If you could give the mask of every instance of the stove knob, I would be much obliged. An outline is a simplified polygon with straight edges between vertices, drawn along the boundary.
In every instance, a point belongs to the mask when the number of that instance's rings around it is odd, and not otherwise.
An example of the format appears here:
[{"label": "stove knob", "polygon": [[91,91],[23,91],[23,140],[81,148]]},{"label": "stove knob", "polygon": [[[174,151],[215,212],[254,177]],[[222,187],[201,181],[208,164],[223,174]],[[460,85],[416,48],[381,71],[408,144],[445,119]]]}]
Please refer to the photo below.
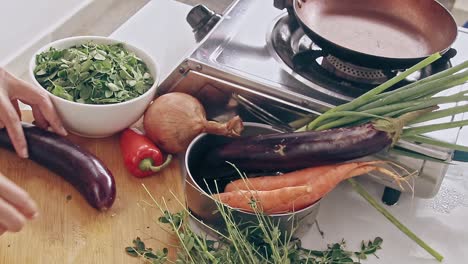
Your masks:
[{"label": "stove knob", "polygon": [[194,32],[197,31],[206,25],[209,20],[214,16],[216,15],[216,13],[205,6],[201,4],[199,4],[191,9],[186,18],[187,21],[192,28]]}]

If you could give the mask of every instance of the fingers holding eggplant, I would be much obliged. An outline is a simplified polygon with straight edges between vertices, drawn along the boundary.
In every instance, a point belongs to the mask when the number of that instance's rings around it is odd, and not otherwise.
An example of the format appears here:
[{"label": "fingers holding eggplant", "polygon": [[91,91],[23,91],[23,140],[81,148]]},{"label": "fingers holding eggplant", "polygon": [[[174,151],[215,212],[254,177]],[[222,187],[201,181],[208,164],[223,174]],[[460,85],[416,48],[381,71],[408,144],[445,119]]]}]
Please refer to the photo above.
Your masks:
[{"label": "fingers holding eggplant", "polygon": [[15,150],[18,155],[23,158],[28,158],[28,153],[27,146],[23,131],[21,127],[20,117],[9,99],[1,94],[2,92],[0,89],[0,122],[5,126],[8,133],[11,139]]},{"label": "fingers holding eggplant", "polygon": [[7,231],[12,232],[18,232],[23,228],[27,220],[31,220],[38,216],[38,210],[35,202],[26,192],[7,178],[0,174],[0,235]]},{"label": "fingers holding eggplant", "polygon": [[21,128],[21,114],[18,102],[19,100],[31,106],[34,117],[39,126],[46,129],[50,126],[57,133],[63,136],[68,135],[64,127],[55,108],[45,90],[30,84],[14,76],[0,67],[0,123],[6,127],[11,139],[16,152],[20,157],[27,158],[28,154],[27,144],[25,140],[24,133]]},{"label": "fingers holding eggplant", "polygon": [[[116,188],[114,178],[111,172],[99,158],[85,149],[64,137],[57,134],[40,128],[31,124],[21,123],[22,128],[29,148],[29,158],[44,167],[55,173],[71,184],[75,189],[79,191],[89,204],[96,209],[102,211],[112,207],[116,194]],[[14,151],[12,141],[5,129],[0,129],[0,147]]]},{"label": "fingers holding eggplant", "polygon": [[0,199],[0,224],[5,227],[7,231],[14,232],[18,232],[22,229],[26,222],[26,220],[25,216],[20,213],[17,209],[5,200],[1,198]]},{"label": "fingers holding eggplant", "polygon": [[6,203],[10,204],[16,208],[19,212],[27,218],[30,219],[34,218],[38,213],[38,209],[36,204],[34,200],[30,196],[27,192],[18,186],[13,182],[4,176],[0,174],[0,198],[4,200]]}]

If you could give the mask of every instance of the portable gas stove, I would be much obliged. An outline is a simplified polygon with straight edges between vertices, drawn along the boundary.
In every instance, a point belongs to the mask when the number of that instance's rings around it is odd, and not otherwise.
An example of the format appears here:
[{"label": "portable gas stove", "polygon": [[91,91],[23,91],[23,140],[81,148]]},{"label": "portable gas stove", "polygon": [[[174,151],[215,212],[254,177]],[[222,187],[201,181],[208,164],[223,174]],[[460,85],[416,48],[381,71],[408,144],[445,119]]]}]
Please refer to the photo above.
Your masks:
[{"label": "portable gas stove", "polygon": [[[159,94],[177,91],[192,94],[201,100],[207,108],[208,117],[221,121],[238,114],[246,121],[264,122],[289,132],[302,126],[331,107],[347,102],[359,95],[394,76],[404,69],[385,70],[359,65],[354,65],[324,52],[307,37],[297,24],[294,17],[283,9],[284,0],[275,2],[239,0],[231,5],[222,17],[203,6],[194,7],[187,16],[187,20],[194,30],[194,35],[199,45],[160,85]],[[415,178],[414,196],[425,198],[432,198],[438,191],[447,169],[448,165],[438,162],[416,159],[390,152],[377,155],[394,161],[412,170],[418,170],[419,174]],[[458,37],[451,50],[435,63],[398,84],[404,84],[432,74],[457,64],[468,59],[468,32],[459,28]],[[441,160],[449,162],[453,159],[453,152],[410,142],[400,141],[397,146]],[[453,129],[426,135],[453,143],[457,141],[459,129]],[[386,186],[389,194],[396,185],[378,174],[371,174],[370,177]],[[453,93],[468,88],[459,86],[452,89]],[[445,121],[454,120],[461,117],[454,116]]]}]

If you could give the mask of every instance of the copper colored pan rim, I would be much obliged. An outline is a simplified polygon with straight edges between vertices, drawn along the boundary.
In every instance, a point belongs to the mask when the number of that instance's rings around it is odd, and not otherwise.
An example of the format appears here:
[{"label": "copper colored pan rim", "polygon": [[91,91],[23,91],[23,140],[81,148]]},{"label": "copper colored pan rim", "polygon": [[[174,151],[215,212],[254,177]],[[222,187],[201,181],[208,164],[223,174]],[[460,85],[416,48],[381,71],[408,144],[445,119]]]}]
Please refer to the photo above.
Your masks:
[{"label": "copper colored pan rim", "polygon": [[[309,27],[308,27],[306,22],[302,19],[303,14],[299,16],[300,12],[298,9],[298,2],[301,2],[301,4],[307,4],[307,0],[298,0],[293,0],[293,8],[294,14],[300,25],[304,31],[313,41],[322,42],[326,42],[326,46],[321,46],[322,49],[327,50],[331,45],[335,49],[340,49],[340,53],[349,53],[348,57],[366,57],[369,59],[384,60],[388,60],[392,64],[396,64],[400,63],[404,64],[409,62],[414,63],[418,61],[422,60],[435,53],[438,53],[442,55],[450,49],[456,40],[458,36],[458,27],[455,20],[453,16],[448,9],[436,0],[432,0],[434,4],[438,5],[443,9],[446,14],[444,14],[448,21],[447,23],[451,24],[450,28],[446,29],[451,31],[450,34],[454,37],[449,41],[447,41],[448,45],[445,47],[436,51],[432,53],[421,56],[413,57],[391,57],[362,52],[345,47],[339,43],[334,42],[327,39],[322,36]],[[317,39],[317,38],[322,39],[319,41]],[[315,1],[313,0],[308,0],[309,1]],[[334,55],[331,51],[330,53]]]}]

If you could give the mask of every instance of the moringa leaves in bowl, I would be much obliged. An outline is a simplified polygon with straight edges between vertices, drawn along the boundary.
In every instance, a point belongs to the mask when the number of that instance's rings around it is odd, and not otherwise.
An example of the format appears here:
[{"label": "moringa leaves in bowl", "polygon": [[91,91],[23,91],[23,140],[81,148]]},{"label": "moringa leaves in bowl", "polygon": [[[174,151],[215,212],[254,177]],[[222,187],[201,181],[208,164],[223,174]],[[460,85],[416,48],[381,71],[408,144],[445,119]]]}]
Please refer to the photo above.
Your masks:
[{"label": "moringa leaves in bowl", "polygon": [[64,49],[58,50],[52,47],[36,56],[36,66],[34,69],[34,75],[38,82],[46,89],[53,94],[64,99],[80,103],[91,104],[108,104],[124,102],[135,98],[146,92],[154,84],[154,79],[151,75],[145,63],[133,53],[125,49],[122,43],[112,44],[98,44],[91,42]]}]

